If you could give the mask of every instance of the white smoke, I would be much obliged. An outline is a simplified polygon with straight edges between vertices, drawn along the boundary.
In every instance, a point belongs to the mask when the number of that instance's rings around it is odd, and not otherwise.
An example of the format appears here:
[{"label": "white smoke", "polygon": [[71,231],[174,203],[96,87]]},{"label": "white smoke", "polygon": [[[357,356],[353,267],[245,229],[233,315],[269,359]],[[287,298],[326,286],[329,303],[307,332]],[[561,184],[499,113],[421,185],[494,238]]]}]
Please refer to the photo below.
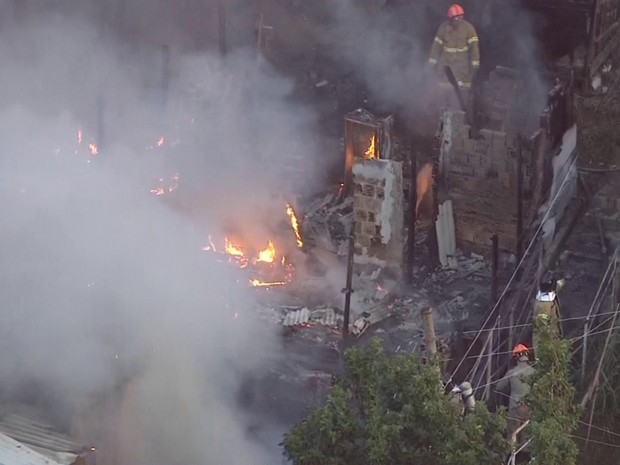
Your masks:
[{"label": "white smoke", "polygon": [[[252,312],[255,298],[246,285],[247,278],[201,251],[209,231],[218,236],[231,226],[246,235],[270,233],[285,216],[284,203],[290,195],[289,185],[281,183],[283,160],[312,154],[312,115],[288,101],[291,84],[265,66],[258,67],[253,53],[232,51],[224,64],[217,56],[196,53],[185,57],[173,49],[171,84],[166,108],[161,106],[159,47],[126,48],[86,20],[51,14],[26,16],[28,20],[0,30],[0,55],[5,71],[0,77],[0,205],[4,220],[0,224],[3,264],[0,281],[3,296],[0,373],[5,411],[21,403],[100,446],[99,464],[267,463],[279,454],[276,441],[266,447],[249,437],[247,416],[237,407],[237,393],[243,373],[263,370],[279,348],[273,330],[264,326]],[[180,173],[179,195],[164,202],[148,193],[155,176]],[[165,134],[165,150],[145,150]],[[92,156],[86,145],[91,141],[99,145],[99,154]],[[84,140],[78,145],[77,130],[82,129]]]}]

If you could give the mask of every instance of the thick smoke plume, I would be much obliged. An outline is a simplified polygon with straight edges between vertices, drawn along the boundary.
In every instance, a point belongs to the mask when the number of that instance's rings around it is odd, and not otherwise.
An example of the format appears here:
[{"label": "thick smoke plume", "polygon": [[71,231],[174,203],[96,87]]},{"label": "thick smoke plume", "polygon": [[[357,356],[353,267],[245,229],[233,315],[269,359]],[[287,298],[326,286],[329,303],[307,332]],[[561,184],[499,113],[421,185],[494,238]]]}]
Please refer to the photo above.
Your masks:
[{"label": "thick smoke plume", "polygon": [[[0,372],[3,404],[7,412],[29,405],[37,414],[100,447],[99,464],[268,463],[279,453],[275,442],[266,447],[249,437],[247,416],[237,406],[236,393],[243,373],[263,369],[277,351],[278,344],[271,331],[253,316],[254,297],[244,284],[247,280],[200,250],[210,234],[218,238],[229,232],[263,241],[285,218],[284,202],[290,197],[282,160],[310,155],[313,116],[287,101],[291,84],[244,51],[231,51],[225,62],[210,54],[183,55],[172,49],[169,87],[162,86],[160,77],[166,73],[161,49],[140,44],[129,46],[81,16],[72,18],[52,13],[24,18],[0,31],[0,56],[5,70],[0,77],[2,100],[0,111],[0,206],[5,220],[0,224],[3,264],[0,280],[3,295]],[[179,173],[178,190],[156,199],[149,191],[156,179]],[[163,147],[153,147],[163,135]]]}]

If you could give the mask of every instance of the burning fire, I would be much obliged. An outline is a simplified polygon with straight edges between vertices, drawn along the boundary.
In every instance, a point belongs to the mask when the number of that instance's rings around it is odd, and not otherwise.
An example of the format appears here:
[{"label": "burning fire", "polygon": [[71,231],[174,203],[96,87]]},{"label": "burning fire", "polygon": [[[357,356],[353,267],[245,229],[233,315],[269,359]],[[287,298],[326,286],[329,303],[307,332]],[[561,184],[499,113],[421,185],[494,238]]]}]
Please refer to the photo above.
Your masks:
[{"label": "burning fire", "polygon": [[[266,247],[258,250],[245,247],[235,240],[224,236],[223,246],[217,248],[210,234],[202,250],[219,254],[229,263],[233,264],[242,269],[248,269],[255,275],[249,279],[249,284],[254,287],[267,288],[286,285],[292,280],[294,269],[293,264],[289,262],[284,254],[278,252],[273,240],[269,239]],[[299,230],[298,219],[291,205],[286,203],[286,211],[296,238],[298,247],[302,247],[303,243]]]},{"label": "burning fire", "polygon": [[159,137],[159,138],[155,143],[154,145],[150,145],[146,147],[147,150],[151,150],[162,147],[164,144],[165,143],[165,139],[163,135]]},{"label": "burning fire", "polygon": [[303,243],[299,229],[299,223],[296,215],[293,209],[290,204],[286,204],[286,211],[289,217],[291,225],[296,237],[297,245],[299,248],[303,247]]},{"label": "burning fire", "polygon": [[[249,279],[250,285],[254,287],[267,287],[281,286],[287,284],[292,278],[293,266],[286,261],[286,257],[282,256],[278,260],[278,253],[272,240],[269,240],[266,248],[259,250],[256,255],[249,255],[241,245],[235,243],[227,237],[224,238],[224,243],[223,248],[219,249],[215,246],[212,238],[210,235],[206,245],[202,247],[202,250],[218,253],[225,255],[228,262],[236,265],[242,269],[249,268],[260,276]],[[273,275],[278,275],[278,279],[272,279]],[[264,279],[267,274],[270,279]]]},{"label": "burning fire", "polygon": [[376,147],[376,136],[377,135],[373,134],[370,139],[369,146],[364,154],[367,159],[373,159],[377,158]]},{"label": "burning fire", "polygon": [[259,251],[257,262],[272,263],[276,260],[276,251],[273,242],[269,240],[267,248],[263,250]]},{"label": "burning fire", "polygon": [[156,196],[162,196],[168,193],[175,191],[179,186],[179,179],[180,177],[178,173],[174,173],[170,178],[169,182],[167,184],[164,178],[158,178],[158,186],[150,189],[150,193]]},{"label": "burning fire", "polygon": [[225,250],[228,255],[230,255],[234,257],[243,257],[244,255],[243,251],[238,247],[236,245],[232,244],[228,238],[225,238]]},{"label": "burning fire", "polygon": [[[93,156],[98,154],[99,153],[98,148],[95,142],[91,141],[88,145],[88,149],[89,153]],[[79,129],[78,128],[76,137],[77,143],[79,147],[82,143],[84,139],[83,134],[83,130]],[[78,153],[79,149],[80,148],[76,149],[75,153]]]}]

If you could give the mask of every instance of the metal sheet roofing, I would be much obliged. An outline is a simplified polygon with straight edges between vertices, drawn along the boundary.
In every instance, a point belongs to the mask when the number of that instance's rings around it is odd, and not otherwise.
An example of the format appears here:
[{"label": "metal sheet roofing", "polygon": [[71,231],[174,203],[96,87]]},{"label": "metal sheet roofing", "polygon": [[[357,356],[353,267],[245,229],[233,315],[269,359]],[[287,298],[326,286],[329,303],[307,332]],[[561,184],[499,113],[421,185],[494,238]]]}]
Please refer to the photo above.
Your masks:
[{"label": "metal sheet roofing", "polygon": [[25,445],[15,440],[4,434],[0,433],[0,465],[63,465]]},{"label": "metal sheet roofing", "polygon": [[0,418],[0,432],[13,439],[25,445],[56,463],[67,465],[73,463],[79,453],[85,449],[85,447],[75,442],[65,435],[57,431],[50,425],[28,418],[13,414]]}]

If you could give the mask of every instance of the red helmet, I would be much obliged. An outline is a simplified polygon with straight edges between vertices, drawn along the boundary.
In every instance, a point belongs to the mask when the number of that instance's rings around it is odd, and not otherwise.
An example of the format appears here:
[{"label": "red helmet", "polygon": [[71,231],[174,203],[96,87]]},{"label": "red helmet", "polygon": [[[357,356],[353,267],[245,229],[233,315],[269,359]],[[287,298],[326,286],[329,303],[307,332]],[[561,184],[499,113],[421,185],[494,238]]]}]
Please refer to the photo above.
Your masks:
[{"label": "red helmet", "polygon": [[448,16],[449,18],[453,18],[458,16],[462,16],[464,15],[464,11],[462,7],[458,4],[454,4],[449,7],[448,12]]},{"label": "red helmet", "polygon": [[523,344],[520,343],[514,347],[512,352],[514,357],[518,357],[523,354],[527,355],[529,351],[528,347]]}]

